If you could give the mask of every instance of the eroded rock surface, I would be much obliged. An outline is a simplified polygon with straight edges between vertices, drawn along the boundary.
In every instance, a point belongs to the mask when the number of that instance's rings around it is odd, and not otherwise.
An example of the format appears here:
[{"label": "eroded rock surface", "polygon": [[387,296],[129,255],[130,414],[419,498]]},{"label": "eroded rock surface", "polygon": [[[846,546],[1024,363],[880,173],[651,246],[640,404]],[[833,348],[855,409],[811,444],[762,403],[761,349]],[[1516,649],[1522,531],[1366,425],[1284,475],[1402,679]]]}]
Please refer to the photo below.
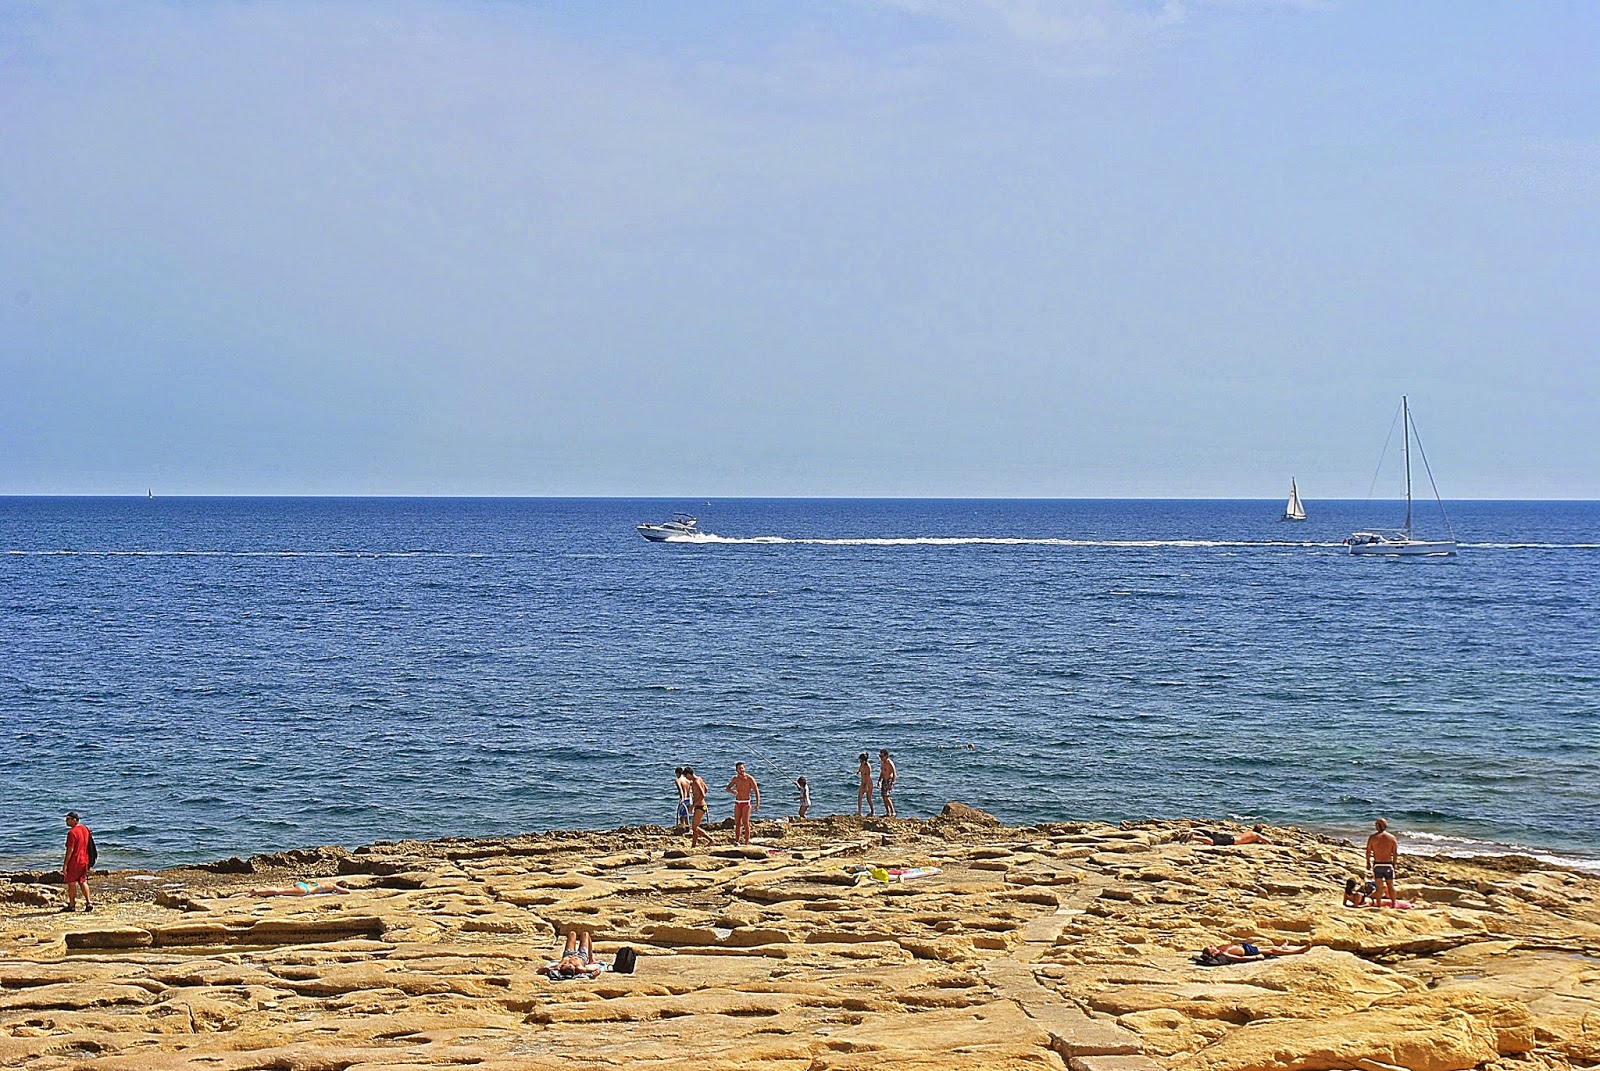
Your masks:
[{"label": "eroded rock surface", "polygon": [[[1527,864],[1408,859],[1401,890],[1419,905],[1412,911],[1343,909],[1342,880],[1360,869],[1358,849],[1291,830],[1272,831],[1279,844],[1221,848],[1178,843],[1182,822],[1005,828],[981,812],[956,806],[932,822],[845,818],[757,824],[754,848],[689,851],[684,836],[655,828],[316,850],[98,881],[95,914],[56,915],[57,889],[30,881],[0,899],[0,1067],[334,1071],[403,1068],[696,1067],[983,1069],[1062,1068],[1187,1071],[1549,1069],[1600,1066],[1600,879]],[[638,972],[555,984],[538,972],[556,954],[559,929],[592,929],[602,959],[629,944],[641,953]],[[1315,945],[1306,955],[1208,969],[1191,962],[1200,946],[1235,940]],[[338,874],[358,890],[350,896],[254,898],[249,887]],[[847,866],[941,868],[939,874],[888,882],[849,874]]]}]

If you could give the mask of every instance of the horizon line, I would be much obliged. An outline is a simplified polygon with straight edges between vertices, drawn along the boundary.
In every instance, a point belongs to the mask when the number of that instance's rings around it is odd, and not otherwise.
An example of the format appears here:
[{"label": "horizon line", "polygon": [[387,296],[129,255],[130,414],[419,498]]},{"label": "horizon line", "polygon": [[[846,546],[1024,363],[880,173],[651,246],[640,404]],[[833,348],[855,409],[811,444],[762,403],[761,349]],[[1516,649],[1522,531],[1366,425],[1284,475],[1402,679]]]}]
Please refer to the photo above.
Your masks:
[{"label": "horizon line", "polygon": [[[189,500],[215,499],[314,500],[569,501],[681,501],[695,498],[710,506],[715,501],[818,501],[1001,502],[1274,502],[1284,497],[1194,496],[1159,495],[1155,496],[1098,495],[1049,496],[1025,495],[814,495],[598,494],[463,494],[441,493],[226,493],[211,492],[168,494],[43,492],[23,493],[0,493],[0,501],[18,499]],[[1568,497],[1540,498],[1517,498],[1489,496],[1442,498],[1445,503],[1600,503],[1600,499]],[[1301,498],[1305,502],[1350,503],[1405,501],[1402,497]]]}]

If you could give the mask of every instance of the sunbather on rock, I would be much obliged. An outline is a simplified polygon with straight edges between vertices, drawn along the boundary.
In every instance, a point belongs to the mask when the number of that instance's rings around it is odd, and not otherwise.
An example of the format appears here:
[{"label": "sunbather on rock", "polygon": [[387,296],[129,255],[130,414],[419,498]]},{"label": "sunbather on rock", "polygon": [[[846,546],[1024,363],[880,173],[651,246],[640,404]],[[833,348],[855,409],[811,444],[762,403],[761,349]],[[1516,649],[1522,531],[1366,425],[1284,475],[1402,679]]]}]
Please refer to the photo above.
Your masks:
[{"label": "sunbather on rock", "polygon": [[1180,841],[1220,846],[1245,845],[1258,843],[1267,844],[1273,843],[1264,834],[1262,825],[1255,825],[1252,830],[1237,834],[1218,831],[1202,830],[1189,830],[1180,836]]},{"label": "sunbather on rock", "polygon": [[546,964],[541,972],[556,981],[580,977],[595,978],[606,969],[606,965],[593,957],[591,932],[573,929],[568,932],[562,957],[558,961]]},{"label": "sunbather on rock", "polygon": [[249,895],[260,897],[285,896],[347,895],[353,891],[340,880],[326,881],[312,879],[297,881],[292,886],[252,888]]},{"label": "sunbather on rock", "polygon": [[1195,959],[1199,964],[1209,966],[1256,961],[1290,955],[1302,954],[1309,950],[1310,945],[1300,946],[1260,946],[1247,942],[1236,943],[1205,947]]}]

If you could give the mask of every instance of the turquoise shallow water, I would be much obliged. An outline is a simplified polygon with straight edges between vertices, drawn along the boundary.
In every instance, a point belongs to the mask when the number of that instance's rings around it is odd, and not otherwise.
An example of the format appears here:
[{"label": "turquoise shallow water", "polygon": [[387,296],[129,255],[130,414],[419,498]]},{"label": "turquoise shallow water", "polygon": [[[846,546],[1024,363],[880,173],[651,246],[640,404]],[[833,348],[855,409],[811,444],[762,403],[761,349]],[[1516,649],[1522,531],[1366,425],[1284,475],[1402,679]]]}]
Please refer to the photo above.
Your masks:
[{"label": "turquoise shallow water", "polygon": [[[1449,508],[1463,551],[1456,559],[1406,562],[1349,558],[1337,541],[1354,528],[1394,522],[1396,505],[1308,501],[1309,523],[1278,523],[1282,502],[290,499],[9,499],[0,503],[0,866],[34,865],[57,858],[65,809],[83,812],[109,864],[160,864],[307,844],[671,821],[671,766],[687,761],[723,781],[742,757],[763,780],[770,815],[793,808],[785,776],[807,774],[819,812],[854,810],[853,756],[888,746],[899,760],[901,811],[927,815],[955,797],[1014,821],[1237,815],[1354,833],[1383,812],[1418,845],[1493,842],[1600,860],[1600,598],[1600,504],[1460,503]],[[648,545],[632,526],[691,508],[718,542]]]}]

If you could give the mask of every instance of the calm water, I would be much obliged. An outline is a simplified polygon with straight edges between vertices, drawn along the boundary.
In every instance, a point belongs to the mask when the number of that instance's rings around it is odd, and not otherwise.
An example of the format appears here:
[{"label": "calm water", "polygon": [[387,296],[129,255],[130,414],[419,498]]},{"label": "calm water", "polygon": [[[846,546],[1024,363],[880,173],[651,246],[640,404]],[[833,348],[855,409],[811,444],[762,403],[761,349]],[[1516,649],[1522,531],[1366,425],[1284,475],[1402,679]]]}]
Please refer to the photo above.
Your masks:
[{"label": "calm water", "polygon": [[[11,499],[0,508],[0,866],[58,860],[64,810],[82,812],[110,864],[163,863],[330,842],[671,821],[671,766],[690,761],[719,786],[741,757],[763,781],[769,817],[794,806],[781,774],[809,776],[818,812],[853,810],[855,754],[888,746],[899,760],[901,811],[925,815],[956,798],[1015,821],[1230,814],[1353,832],[1381,812],[1413,836],[1472,838],[1600,859],[1600,598],[1600,503],[1460,503],[1450,509],[1464,552],[1452,561],[1353,560],[1336,544],[1351,528],[1395,523],[1398,506],[1309,501],[1310,523],[1278,524],[1282,502],[1058,501]],[[647,545],[631,526],[689,508],[726,542]]]}]

